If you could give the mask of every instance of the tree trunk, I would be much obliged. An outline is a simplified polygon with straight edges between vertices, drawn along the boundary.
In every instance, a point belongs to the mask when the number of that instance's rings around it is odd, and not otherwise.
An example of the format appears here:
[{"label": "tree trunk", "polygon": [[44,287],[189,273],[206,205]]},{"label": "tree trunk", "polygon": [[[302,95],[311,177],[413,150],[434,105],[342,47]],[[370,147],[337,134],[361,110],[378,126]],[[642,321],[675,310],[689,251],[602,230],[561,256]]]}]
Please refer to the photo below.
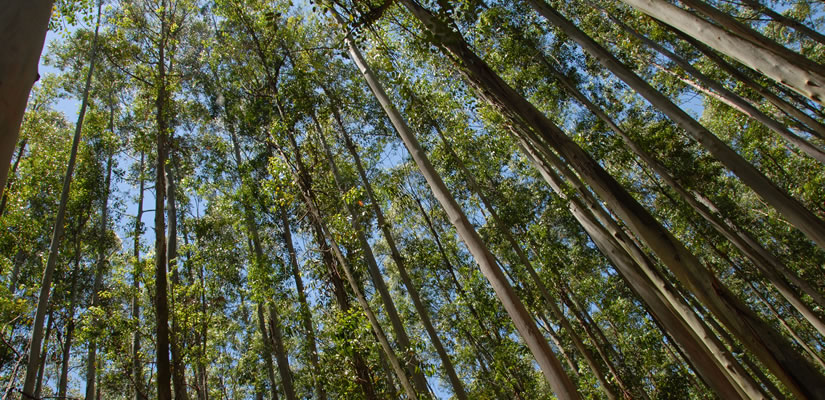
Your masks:
[{"label": "tree trunk", "polygon": [[[32,73],[36,74],[37,59],[41,49],[34,51],[42,28],[43,38],[48,20],[46,8],[51,9],[51,1],[39,0],[30,5],[24,5],[19,1],[15,1],[11,9],[5,8],[0,14],[0,25],[5,27],[0,35],[5,36],[7,32],[13,32],[8,39],[13,41],[0,40],[0,54],[7,54],[11,57],[0,57],[0,78],[3,82],[2,96],[6,98],[8,90],[9,102],[14,105],[9,112],[0,112],[0,127],[3,131],[0,147],[0,190],[5,187],[10,157],[17,139],[17,134],[25,105],[25,100],[33,84]],[[61,195],[52,235],[47,262],[43,275],[32,330],[29,348],[29,354],[23,390],[23,396],[33,394],[40,356],[45,315],[49,305],[50,290],[63,233],[65,215],[80,139],[96,57],[102,3],[98,3],[97,20],[89,58],[89,69],[86,76],[81,104],[75,129],[69,161],[63,183]],[[36,42],[30,47],[19,44]]]},{"label": "tree trunk", "polygon": [[825,77],[821,71],[822,67],[760,35],[756,37],[750,29],[745,29],[740,25],[734,25],[733,19],[701,1],[685,0],[683,4],[697,9],[706,14],[711,13],[711,17],[728,29],[732,29],[735,33],[729,32],[695,15],[662,0],[621,0],[627,4],[691,36],[712,48],[735,59],[752,69],[790,88],[821,105],[825,105]]},{"label": "tree trunk", "polygon": [[[108,232],[108,201],[110,190],[112,167],[112,160],[113,156],[110,152],[107,162],[107,173],[105,181],[105,186],[101,211],[98,256],[95,269],[95,275],[92,296],[92,307],[96,308],[100,306],[100,297],[99,293],[103,288],[103,279],[106,263],[106,239]],[[93,334],[89,341],[87,353],[86,384],[86,391],[85,395],[88,400],[94,398],[97,373],[97,360],[96,356],[97,348],[97,335]],[[99,330],[101,325],[99,318],[94,317],[92,321],[92,326],[93,330]],[[109,130],[113,129],[111,119]]]},{"label": "tree trunk", "polygon": [[264,309],[263,305],[259,304],[256,306],[258,327],[262,337],[263,347],[263,352],[262,357],[266,366],[268,378],[270,382],[271,396],[271,400],[278,400],[279,396],[278,397],[277,382],[272,357],[272,343],[269,338],[264,315]]},{"label": "tree trunk", "polygon": [[292,240],[292,236],[288,217],[285,209],[280,206],[279,213],[283,229],[283,239],[288,250],[290,263],[298,297],[302,324],[306,338],[306,351],[309,357],[313,369],[311,374],[316,391],[316,395],[319,400],[326,400],[326,395],[321,378],[321,373],[311,312],[306,296],[295,249]]},{"label": "tree trunk", "polygon": [[[34,83],[39,80],[38,63],[44,44],[53,3],[53,0],[10,0],[0,10],[0,26],[4,27],[0,34],[0,94],[0,197],[2,195],[7,182],[9,168],[30,92]],[[31,393],[32,388],[24,389],[27,393]],[[42,320],[38,323],[43,324]]]},{"label": "tree trunk", "polygon": [[157,96],[155,100],[157,129],[156,142],[157,155],[156,160],[155,201],[155,297],[154,301],[156,321],[156,370],[157,400],[172,400],[171,376],[172,372],[169,357],[170,338],[169,329],[169,310],[167,272],[167,252],[165,226],[165,198],[166,194],[165,167],[167,160],[167,137],[169,129],[166,112],[167,99],[166,86],[165,46],[166,14],[166,0],[161,0],[161,8],[160,13],[161,27],[159,51]]},{"label": "tree trunk", "polygon": [[[351,306],[340,275],[335,263],[320,216],[316,217],[312,214],[310,220],[314,238],[319,247],[323,262],[327,266],[328,272],[333,288],[333,292],[342,312],[348,312]],[[286,135],[295,156],[294,167],[291,171],[300,189],[305,206],[310,210],[315,209],[316,200],[312,187],[312,178],[303,162],[301,154],[293,133],[289,131]],[[353,362],[358,378],[358,382],[367,399],[377,399],[377,395],[367,366],[360,353],[355,352],[353,356]],[[280,149],[282,159],[287,160],[286,154]]]},{"label": "tree trunk", "polygon": [[[417,399],[417,395],[405,373],[401,364],[390,345],[383,330],[377,320],[352,273],[346,259],[331,234],[324,225],[322,217],[317,207],[314,193],[308,183],[306,170],[302,165],[298,146],[293,134],[288,131],[288,138],[295,154],[298,167],[290,169],[299,185],[314,226],[318,242],[328,244],[322,250],[326,257],[332,257],[327,253],[331,250],[334,255],[339,267],[343,269],[345,277],[364,312],[385,354],[408,397],[412,399]],[[369,391],[365,391],[368,397],[375,396],[374,390],[370,382]],[[288,160],[281,149],[281,155],[284,160]],[[330,261],[329,265],[333,265]]]},{"label": "tree trunk", "polygon": [[793,29],[799,33],[807,36],[811,39],[816,41],[825,46],[825,35],[824,35],[793,19],[785,16],[762,4],[757,0],[742,0],[746,5],[756,11],[762,13],[777,22]]},{"label": "tree trunk", "polygon": [[57,388],[57,398],[66,398],[68,382],[68,373],[75,327],[74,313],[78,297],[77,275],[80,270],[80,255],[81,241],[78,234],[75,246],[75,265],[72,274],[71,299],[68,311],[69,315],[64,332],[64,340],[61,359],[61,365]]},{"label": "tree trunk", "polygon": [[18,167],[23,155],[28,138],[24,138],[20,143],[16,159],[12,165],[7,184],[5,189],[0,196],[0,217],[4,216],[5,207],[7,202],[8,196],[8,191],[11,187],[14,181],[15,173]]},{"label": "tree trunk", "polygon": [[467,394],[462,383],[457,374],[450,358],[441,341],[429,315],[429,311],[423,302],[417,289],[407,271],[406,262],[398,249],[393,236],[391,226],[384,216],[378,199],[373,190],[355,146],[343,125],[339,125],[340,130],[344,143],[354,160],[356,169],[367,192],[372,209],[376,216],[378,225],[381,229],[390,250],[393,261],[398,269],[402,281],[409,295],[427,333],[442,363],[442,367],[445,371],[454,393],[459,400],[468,400]]},{"label": "tree trunk", "polygon": [[272,300],[269,304],[269,321],[270,337],[275,347],[275,352],[279,373],[287,400],[296,400],[297,398],[294,388],[292,373],[290,369],[287,351],[284,346],[280,320],[275,302]]},{"label": "tree trunk", "polygon": [[[355,232],[364,257],[371,280],[379,294],[394,331],[396,340],[400,348],[401,353],[407,355],[409,359],[402,358],[408,374],[412,377],[416,392],[425,397],[429,392],[423,370],[413,350],[406,330],[382,275],[369,243],[357,212],[350,202],[344,201],[346,207],[350,215],[352,227]],[[345,198],[348,189],[345,187],[330,149],[323,135],[323,130],[313,114],[313,119],[316,127],[338,190],[342,198]],[[339,128],[344,128],[336,109],[335,116],[339,124]]]},{"label": "tree trunk", "polygon": [[35,386],[34,397],[39,399],[41,394],[45,371],[46,364],[48,359],[48,341],[50,337],[53,326],[53,321],[54,311],[49,311],[47,326],[44,338],[42,354],[41,358],[38,361],[39,368],[38,369],[37,381]]},{"label": "tree trunk", "polygon": [[141,251],[141,245],[140,240],[143,229],[142,220],[145,183],[144,175],[145,163],[145,153],[141,150],[139,173],[139,189],[137,203],[137,211],[135,219],[134,232],[134,245],[133,254],[135,262],[133,272],[132,288],[134,292],[131,301],[131,317],[135,326],[132,336],[132,376],[134,388],[134,400],[146,400],[148,395],[144,386],[143,369],[139,354],[141,346],[140,343],[140,305],[139,303],[141,291],[140,283],[142,275],[142,266],[140,257]]},{"label": "tree trunk", "polygon": [[[751,188],[767,203],[772,206],[793,225],[821,247],[825,249],[825,222],[818,218],[795,199],[779,188],[743,158],[648,83],[635,74],[614,56],[542,0],[526,0],[532,7],[554,25],[562,29],[570,38],[574,40],[588,53],[595,57],[607,68],[653,105],[671,118],[675,123],[681,127],[732,172],[738,176],[743,183]],[[539,112],[522,98],[521,102],[532,111]],[[517,96],[517,92],[511,94]]]},{"label": "tree trunk", "polygon": [[170,344],[172,367],[172,383],[176,400],[188,400],[188,396],[185,369],[185,363],[182,352],[185,345],[182,341],[182,337],[178,312],[174,311],[175,305],[180,299],[176,298],[175,292],[181,284],[178,261],[177,240],[177,223],[176,178],[175,174],[176,162],[170,155],[169,161],[165,167],[166,176],[168,231],[167,238],[167,257],[168,269],[171,275],[169,291],[170,295],[171,319]]}]

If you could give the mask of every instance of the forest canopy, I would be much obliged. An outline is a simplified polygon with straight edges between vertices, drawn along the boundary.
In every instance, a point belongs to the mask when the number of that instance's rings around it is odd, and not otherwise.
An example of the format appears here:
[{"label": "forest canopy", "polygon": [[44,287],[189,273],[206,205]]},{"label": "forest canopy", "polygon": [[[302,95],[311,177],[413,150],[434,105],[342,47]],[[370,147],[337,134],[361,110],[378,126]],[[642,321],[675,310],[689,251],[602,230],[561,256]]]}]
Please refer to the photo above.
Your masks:
[{"label": "forest canopy", "polygon": [[566,399],[825,399],[825,2],[804,0],[7,0],[0,7],[0,382],[3,399]]}]

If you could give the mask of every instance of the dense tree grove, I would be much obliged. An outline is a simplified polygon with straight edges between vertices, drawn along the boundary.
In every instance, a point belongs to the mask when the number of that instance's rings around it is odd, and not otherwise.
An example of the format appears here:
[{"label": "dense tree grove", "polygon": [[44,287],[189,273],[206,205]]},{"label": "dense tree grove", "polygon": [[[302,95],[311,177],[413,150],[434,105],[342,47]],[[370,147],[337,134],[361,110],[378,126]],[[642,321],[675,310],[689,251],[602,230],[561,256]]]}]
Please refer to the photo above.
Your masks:
[{"label": "dense tree grove", "polygon": [[8,0],[0,6],[0,381],[3,399],[488,399],[825,399],[825,3],[812,0]]}]

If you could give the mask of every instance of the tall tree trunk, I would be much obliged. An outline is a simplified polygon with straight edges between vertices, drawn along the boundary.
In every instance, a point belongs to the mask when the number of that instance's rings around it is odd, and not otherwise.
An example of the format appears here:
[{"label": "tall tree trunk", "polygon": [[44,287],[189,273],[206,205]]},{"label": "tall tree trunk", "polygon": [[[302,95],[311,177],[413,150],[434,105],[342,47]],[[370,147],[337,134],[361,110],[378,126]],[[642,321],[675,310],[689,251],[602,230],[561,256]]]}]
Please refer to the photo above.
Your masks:
[{"label": "tall tree trunk", "polygon": [[[269,300],[270,316],[269,324],[276,335],[268,335],[265,304],[258,304],[258,321],[264,343],[265,354],[264,356],[270,376],[272,395],[273,400],[277,398],[276,380],[272,368],[272,346],[275,346],[275,353],[285,395],[288,400],[296,400],[288,359],[283,344],[280,332],[280,323],[274,302]],[[264,254],[259,232],[254,216],[254,211],[246,200],[243,204],[245,223],[253,245],[254,262],[260,267],[269,262]],[[234,130],[230,128],[230,133],[238,176],[242,186],[247,187],[251,184],[242,170],[242,161],[239,144]]]},{"label": "tall tree trunk", "polygon": [[[317,207],[315,197],[311,187],[308,183],[306,171],[302,164],[298,146],[292,133],[288,131],[288,139],[296,157],[297,168],[294,167],[290,169],[295,179],[302,188],[301,192],[310,215],[314,222],[316,236],[320,236],[319,243],[328,243],[327,248],[322,250],[331,250],[339,267],[343,270],[344,275],[364,312],[385,354],[408,397],[414,400],[418,398],[415,390],[407,377],[402,365],[392,349],[386,336],[350,269],[349,264],[331,234],[325,226],[321,214]],[[284,160],[288,160],[283,151],[279,149]],[[374,397],[374,388],[371,393]],[[365,393],[369,397],[370,393]]]},{"label": "tall tree trunk", "polygon": [[[15,107],[9,112],[0,112],[0,127],[3,131],[0,146],[0,174],[0,189],[5,187],[9,160],[17,138],[17,133],[25,104],[24,96],[28,96],[32,74],[36,74],[37,57],[41,51],[34,51],[34,47],[20,46],[21,43],[37,42],[41,27],[44,35],[48,19],[45,7],[51,8],[51,1],[40,0],[28,5],[23,5],[21,1],[14,1],[13,6],[0,12],[0,20],[5,27],[1,35],[11,32],[10,42],[0,39],[0,54],[7,54],[11,57],[0,57],[0,78],[4,83],[2,92],[10,91],[10,101]],[[102,2],[99,2],[95,32],[89,57],[89,68],[86,76],[80,110],[75,128],[70,156],[63,182],[61,195],[52,235],[47,262],[43,275],[32,330],[29,348],[29,355],[23,389],[23,396],[33,394],[38,369],[45,316],[49,305],[50,290],[63,233],[65,214],[81,135],[96,58]],[[32,20],[18,19],[31,16]],[[17,109],[20,105],[19,115]]]},{"label": "tall tree trunk", "polygon": [[[404,285],[409,295],[427,333],[442,363],[442,367],[445,371],[454,393],[459,400],[468,400],[467,394],[462,383],[457,374],[450,358],[441,341],[429,315],[429,311],[423,302],[417,289],[407,271],[406,262],[398,249],[392,233],[391,226],[384,216],[379,201],[374,192],[365,171],[363,164],[355,146],[348,133],[344,128],[342,123],[338,125],[345,145],[355,162],[355,166],[367,193],[372,209],[376,216],[377,222],[390,249],[391,255]],[[336,121],[340,121],[337,111],[333,108]]]},{"label": "tall tree trunk", "polygon": [[53,326],[53,321],[54,311],[50,311],[48,317],[47,326],[44,338],[43,347],[41,358],[38,362],[39,367],[38,372],[37,381],[35,386],[34,397],[38,399],[40,398],[41,394],[45,371],[46,364],[48,360],[48,341],[50,337]]},{"label": "tall tree trunk", "polygon": [[316,392],[316,395],[319,400],[326,400],[327,397],[323,385],[317,348],[311,312],[305,292],[303,281],[301,276],[296,253],[292,240],[292,236],[288,218],[285,208],[279,207],[279,215],[281,220],[283,232],[283,239],[287,248],[291,269],[295,283],[298,296],[301,319],[306,339],[306,351],[309,357],[312,368],[311,373]]},{"label": "tall tree trunk", "polygon": [[[416,392],[425,397],[429,393],[425,376],[423,374],[423,370],[412,348],[409,337],[379,268],[376,260],[366,236],[364,228],[360,221],[358,213],[350,202],[344,201],[346,208],[350,214],[352,227],[355,232],[364,257],[371,280],[381,299],[394,331],[396,340],[400,348],[401,353],[407,355],[409,359],[402,358],[408,374],[412,377]],[[328,144],[327,143],[320,125],[313,114],[313,119],[318,132],[319,138],[326,154],[335,182],[341,197],[345,198],[348,190],[345,186]],[[335,116],[341,125],[340,116]]]},{"label": "tall tree trunk", "polygon": [[280,319],[275,301],[269,301],[269,317],[268,322],[270,333],[270,337],[275,347],[275,352],[278,368],[285,394],[288,400],[296,400],[297,398],[294,388],[294,385],[287,352],[284,345]]},{"label": "tall tree trunk", "polygon": [[[677,240],[611,176],[588,154],[531,104],[508,85],[468,48],[462,37],[426,10],[410,0],[402,0],[403,4],[423,22],[445,54],[453,58],[466,78],[490,104],[502,112],[511,123],[522,128],[517,131],[537,143],[548,143],[573,165],[582,178],[633,231],[643,239],[680,281],[684,284],[704,303],[776,374],[798,393],[825,393],[825,378],[792,347],[790,343],[729,291],[682,243]],[[565,32],[595,44],[591,39],[541,1],[530,0],[530,4],[536,7],[556,25],[565,25]],[[799,211],[818,221],[809,211],[775,187],[770,186],[799,207]],[[559,168],[567,169],[561,160],[556,159],[553,165]],[[751,166],[744,163],[762,179],[766,179]],[[568,170],[564,175],[569,179],[576,177]]]},{"label": "tall tree trunk", "polygon": [[[92,307],[96,308],[100,306],[100,292],[103,288],[103,278],[106,267],[106,239],[108,235],[108,200],[110,191],[112,168],[112,161],[113,155],[110,153],[107,160],[107,173],[105,181],[105,186],[101,209],[101,214],[98,251],[92,297]],[[97,335],[93,334],[89,341],[87,352],[86,383],[86,391],[85,395],[87,399],[94,399],[97,377]],[[92,329],[96,330],[100,329],[100,322],[98,318],[93,318],[92,323]],[[110,119],[110,132],[113,127]]]},{"label": "tall tree trunk", "polygon": [[[490,252],[435,170],[412,132],[405,121],[386,94],[383,88],[356,46],[350,35],[346,35],[346,40],[350,55],[403,141],[413,159],[455,227],[480,267],[482,273],[490,283],[521,336],[534,356],[556,396],[562,399],[578,399],[580,396],[575,386],[567,375],[545,339],[541,334],[532,318],[517,296]],[[415,7],[413,3],[404,1],[404,6]]]},{"label": "tall tree trunk", "polygon": [[160,16],[161,24],[157,77],[158,87],[155,101],[157,130],[156,139],[156,147],[157,153],[155,170],[156,174],[155,185],[155,293],[154,301],[156,321],[156,372],[157,400],[172,400],[171,376],[172,372],[169,357],[170,338],[169,329],[169,311],[167,269],[167,252],[165,226],[165,198],[166,194],[165,167],[167,160],[167,152],[169,127],[166,113],[167,99],[165,54],[166,26],[166,0],[161,0]]},{"label": "tall tree trunk", "polygon": [[755,37],[752,31],[739,28],[731,23],[733,19],[701,1],[686,0],[683,4],[699,9],[702,13],[712,13],[711,17],[728,29],[733,29],[734,34],[678,7],[661,0],[621,0],[627,4],[691,36],[712,48],[737,60],[750,68],[759,72],[767,77],[788,87],[821,105],[825,105],[825,76],[821,71],[822,67],[760,35]]},{"label": "tall tree trunk", "polygon": [[[39,80],[38,63],[44,44],[54,0],[12,0],[7,2],[0,11],[0,25],[3,29],[0,33],[0,80],[3,84],[0,88],[0,197],[6,186],[10,162],[17,142],[20,128],[30,92],[34,83]],[[31,393],[34,385],[25,392]]]},{"label": "tall tree trunk", "polygon": [[12,165],[8,180],[6,186],[5,190],[0,195],[0,217],[4,216],[5,207],[7,202],[8,196],[8,191],[11,187],[14,181],[15,173],[18,167],[24,153],[28,138],[24,138],[20,143],[18,149],[17,156]]},{"label": "tall tree trunk", "polygon": [[260,333],[261,331],[263,346],[263,352],[262,357],[266,366],[267,375],[270,382],[271,396],[271,400],[277,400],[279,399],[277,387],[277,382],[272,357],[272,343],[269,338],[264,315],[264,309],[263,305],[259,304],[256,306],[258,326]]},{"label": "tall tree trunk", "polygon": [[[174,393],[176,400],[188,400],[188,396],[185,369],[185,362],[182,354],[184,346],[179,318],[179,312],[175,312],[175,304],[182,299],[177,299],[175,294],[181,283],[178,260],[177,241],[177,208],[176,193],[177,189],[176,182],[176,159],[170,155],[169,161],[165,167],[167,189],[167,199],[166,210],[168,219],[167,250],[167,257],[168,269],[171,275],[169,291],[170,295],[171,319],[171,328],[169,337],[171,354],[172,381]],[[171,135],[168,141],[171,142]]]},{"label": "tall tree trunk", "polygon": [[74,336],[75,324],[75,309],[78,298],[78,289],[77,278],[81,267],[80,262],[81,257],[80,254],[81,244],[80,235],[78,234],[75,240],[75,264],[72,273],[71,296],[68,319],[64,332],[64,340],[62,352],[60,373],[57,386],[57,398],[65,398],[67,393],[69,365],[71,357],[71,350]]},{"label": "tall tree trunk", "polygon": [[134,260],[132,287],[133,293],[131,301],[131,317],[135,326],[132,336],[132,377],[134,388],[134,400],[143,400],[147,399],[147,392],[144,386],[143,369],[139,354],[141,346],[140,343],[140,303],[139,303],[141,291],[140,283],[142,275],[141,252],[141,245],[140,240],[143,230],[143,225],[142,220],[145,183],[144,175],[145,163],[145,153],[141,150],[139,169],[139,189],[137,203],[137,211],[135,219],[133,252]]},{"label": "tall tree trunk", "polygon": [[[327,266],[328,272],[333,288],[333,292],[342,312],[348,312],[351,308],[348,297],[329,244],[321,218],[311,214],[310,223],[314,238],[319,247],[323,262]],[[305,206],[310,210],[315,209],[316,200],[312,187],[312,178],[302,159],[299,148],[292,131],[287,131],[287,137],[295,157],[294,166],[291,170],[295,180],[299,187]],[[353,362],[358,378],[358,383],[367,399],[378,399],[367,365],[360,353],[356,352],[353,355]],[[279,149],[284,160],[288,159],[283,151]]]}]

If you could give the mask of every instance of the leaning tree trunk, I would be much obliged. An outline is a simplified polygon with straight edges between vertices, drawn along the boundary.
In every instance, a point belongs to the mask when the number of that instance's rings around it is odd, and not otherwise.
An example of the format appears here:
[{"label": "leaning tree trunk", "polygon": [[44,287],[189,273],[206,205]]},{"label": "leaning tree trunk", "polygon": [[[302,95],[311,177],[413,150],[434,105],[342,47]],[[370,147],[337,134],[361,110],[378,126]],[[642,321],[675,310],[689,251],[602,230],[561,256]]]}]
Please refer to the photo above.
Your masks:
[{"label": "leaning tree trunk", "polygon": [[[17,142],[20,128],[30,92],[34,83],[39,80],[38,63],[44,44],[53,3],[53,0],[8,0],[0,10],[0,48],[0,121],[0,197],[6,186],[10,162]],[[32,386],[26,393],[31,393]]]},{"label": "leaning tree trunk", "polygon": [[[355,146],[343,125],[339,123],[339,128],[345,145],[355,162],[356,169],[368,195],[370,204],[376,216],[377,222],[390,249],[391,255],[404,285],[409,295],[427,333],[442,363],[442,367],[445,371],[454,393],[459,400],[468,400],[467,394],[461,381],[456,372],[449,355],[446,350],[434,327],[427,308],[423,302],[417,289],[407,271],[406,262],[397,247],[390,224],[385,218],[378,199],[373,190],[364,168],[363,164]],[[337,114],[335,120],[339,120]]]},{"label": "leaning tree trunk", "polygon": [[[102,1],[98,6],[97,20],[89,58],[89,68],[86,76],[81,104],[75,129],[69,161],[63,183],[61,195],[52,235],[47,262],[43,275],[32,329],[27,366],[23,389],[24,396],[33,394],[40,356],[44,322],[49,303],[50,290],[63,233],[65,214],[81,135],[96,58]],[[6,6],[0,14],[0,25],[5,27],[0,35],[4,36],[9,32],[13,32],[8,39],[14,42],[0,40],[1,46],[12,46],[8,51],[0,47],[0,54],[7,54],[11,57],[0,57],[0,80],[3,80],[2,92],[10,91],[10,103],[16,104],[19,96],[27,96],[30,89],[28,82],[37,62],[37,53],[19,45],[36,41],[41,22],[44,34],[48,18],[37,18],[38,14],[46,12],[39,7],[51,6],[51,2],[39,0],[33,5],[23,6],[20,1],[14,1],[12,9]],[[17,128],[22,118],[22,109],[26,107],[24,100],[18,117],[14,116],[16,109],[0,112],[0,129],[4,130],[0,135],[0,190],[5,186],[8,169],[8,161],[17,138]],[[18,37],[19,32],[14,32],[14,27],[18,27],[20,23],[27,27],[22,37]],[[31,16],[34,20],[20,20],[16,18]],[[6,142],[10,139],[11,145],[7,149]],[[14,130],[8,127],[14,124]]]},{"label": "leaning tree trunk", "polygon": [[[578,399],[580,396],[575,386],[567,375],[545,339],[539,331],[533,319],[517,296],[490,252],[432,165],[404,119],[392,103],[378,80],[361,54],[349,34],[346,39],[350,55],[378,101],[386,113],[433,192],[475,259],[484,275],[490,283],[521,336],[534,356],[557,397],[561,399]],[[404,1],[405,6],[412,7],[412,3]]]},{"label": "leaning tree trunk", "polygon": [[[712,48],[735,59],[743,64],[773,80],[789,87],[797,92],[821,105],[825,105],[825,77],[822,73],[821,67],[798,59],[799,55],[786,49],[782,51],[766,42],[756,43],[754,39],[744,39],[740,30],[734,34],[695,15],[662,0],[621,0],[627,4],[691,36]],[[693,7],[698,7],[703,12],[710,11],[711,7],[699,1],[689,1],[684,4]],[[719,21],[718,15],[723,13],[716,10],[712,17],[729,29],[731,25],[725,24],[726,19]]]},{"label": "leaning tree trunk", "polygon": [[[784,337],[758,317],[755,313],[731,293],[682,243],[677,240],[612,177],[594,160],[530,103],[509,86],[469,49],[462,37],[427,11],[412,1],[404,0],[404,4],[419,18],[434,36],[435,41],[447,56],[452,57],[470,83],[474,85],[488,102],[501,111],[512,123],[529,125],[526,134],[533,130],[541,135],[541,141],[549,143],[570,163],[588,184],[628,226],[633,231],[640,236],[680,280],[692,290],[762,361],[790,387],[798,393],[825,393],[825,377],[799,354]],[[809,227],[822,225],[822,221],[813,217],[807,209],[771,184],[772,191],[785,199],[781,204],[797,212],[789,213]],[[563,24],[568,35],[577,35],[579,40],[594,42],[544,3],[536,0],[529,1],[558,25]],[[757,175],[739,174],[752,178],[757,177],[771,183],[748,163],[743,164]],[[723,148],[738,157],[729,147]],[[803,214],[811,215],[811,219],[802,218]],[[636,76],[637,80],[652,88]]]},{"label": "leaning tree trunk", "polygon": [[[5,207],[7,202],[8,196],[8,191],[11,187],[14,181],[15,174],[24,153],[28,138],[23,138],[18,147],[17,157],[12,165],[10,173],[11,177],[7,181],[5,189],[0,196],[0,217],[4,216]],[[10,291],[14,292],[14,285],[10,285]]]},{"label": "leaning tree trunk", "polygon": [[[351,223],[356,235],[367,265],[367,270],[374,285],[379,294],[394,331],[396,339],[402,353],[408,355],[409,359],[403,359],[408,373],[412,377],[416,392],[424,396],[429,392],[423,370],[412,348],[409,337],[379,268],[376,260],[366,236],[364,228],[360,221],[357,212],[350,202],[344,201],[345,206],[351,217]],[[330,149],[323,135],[322,128],[313,114],[313,119],[316,127],[338,190],[342,198],[346,197],[347,188],[345,186]],[[340,116],[336,114],[339,124],[341,123]]]}]

